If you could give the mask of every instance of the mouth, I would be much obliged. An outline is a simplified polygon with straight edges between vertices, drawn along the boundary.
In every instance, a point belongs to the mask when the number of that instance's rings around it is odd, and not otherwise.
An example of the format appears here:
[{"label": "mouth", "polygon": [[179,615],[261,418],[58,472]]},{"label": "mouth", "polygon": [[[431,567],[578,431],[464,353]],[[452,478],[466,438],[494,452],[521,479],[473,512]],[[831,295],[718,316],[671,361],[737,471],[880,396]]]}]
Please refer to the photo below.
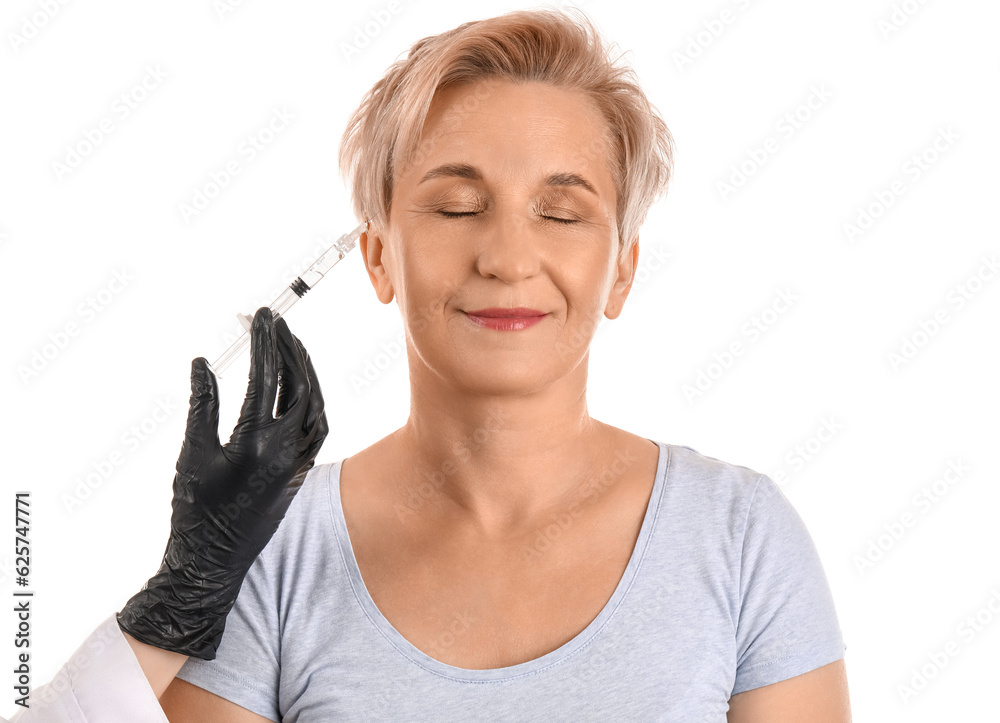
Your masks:
[{"label": "mouth", "polygon": [[523,307],[506,308],[494,307],[471,311],[467,311],[467,315],[485,318],[525,318],[540,317],[547,314],[539,310]]},{"label": "mouth", "polygon": [[470,321],[477,326],[500,331],[516,331],[528,328],[540,322],[547,316],[546,312],[524,307],[506,308],[494,307],[465,312]]}]

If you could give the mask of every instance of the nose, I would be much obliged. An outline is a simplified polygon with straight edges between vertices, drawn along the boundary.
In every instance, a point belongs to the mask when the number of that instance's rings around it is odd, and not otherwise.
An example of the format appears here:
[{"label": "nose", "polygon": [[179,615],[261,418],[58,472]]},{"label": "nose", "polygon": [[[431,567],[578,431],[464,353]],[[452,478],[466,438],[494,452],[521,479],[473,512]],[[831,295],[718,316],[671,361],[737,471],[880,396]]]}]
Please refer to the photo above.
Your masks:
[{"label": "nose", "polygon": [[522,214],[515,211],[502,211],[498,209],[483,230],[478,243],[477,268],[484,277],[495,277],[507,283],[514,283],[538,274],[541,266],[541,241],[539,229],[533,227],[529,220]]}]

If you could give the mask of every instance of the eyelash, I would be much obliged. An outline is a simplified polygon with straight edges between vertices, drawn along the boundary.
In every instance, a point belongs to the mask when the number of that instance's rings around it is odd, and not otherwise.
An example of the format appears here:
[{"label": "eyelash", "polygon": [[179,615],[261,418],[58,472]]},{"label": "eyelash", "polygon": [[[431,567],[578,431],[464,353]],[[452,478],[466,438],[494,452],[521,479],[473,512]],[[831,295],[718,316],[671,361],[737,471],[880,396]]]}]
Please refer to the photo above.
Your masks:
[{"label": "eyelash", "polygon": [[[479,212],[454,212],[441,210],[437,212],[448,218],[460,218],[478,215]],[[566,219],[548,216],[543,216],[543,218],[563,224],[574,224],[579,222],[575,219]]]}]

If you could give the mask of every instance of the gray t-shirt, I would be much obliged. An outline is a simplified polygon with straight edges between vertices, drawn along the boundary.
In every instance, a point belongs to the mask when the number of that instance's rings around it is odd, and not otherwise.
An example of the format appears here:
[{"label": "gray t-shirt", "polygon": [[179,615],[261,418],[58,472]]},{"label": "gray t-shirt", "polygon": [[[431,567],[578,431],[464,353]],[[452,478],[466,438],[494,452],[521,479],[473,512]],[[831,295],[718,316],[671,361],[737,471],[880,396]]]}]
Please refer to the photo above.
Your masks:
[{"label": "gray t-shirt", "polygon": [[[364,586],[347,532],[340,500],[340,462],[311,469],[276,533],[249,571],[228,621],[215,661],[188,659],[178,676],[274,721],[523,721],[527,720],[724,722],[731,695],[784,680],[843,658],[845,649],[829,586],[812,540],[793,507],[770,477],[702,455],[687,447],[658,443],[660,450],[655,483],[634,550],[622,578],[605,607],[579,635],[543,657],[506,668],[475,670],[446,665],[414,647],[383,617]],[[466,623],[456,618],[454,634]]]}]

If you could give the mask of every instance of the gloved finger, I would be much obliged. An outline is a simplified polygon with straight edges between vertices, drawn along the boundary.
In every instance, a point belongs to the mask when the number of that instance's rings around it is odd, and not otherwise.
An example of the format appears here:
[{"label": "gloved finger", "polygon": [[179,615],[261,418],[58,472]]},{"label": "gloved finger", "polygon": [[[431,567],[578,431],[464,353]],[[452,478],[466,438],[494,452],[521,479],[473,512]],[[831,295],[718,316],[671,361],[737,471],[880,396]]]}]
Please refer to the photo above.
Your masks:
[{"label": "gloved finger", "polygon": [[275,324],[276,338],[276,346],[283,363],[283,373],[276,412],[276,418],[283,419],[296,426],[300,426],[305,415],[309,391],[309,382],[304,349],[292,335],[283,319],[279,319]]},{"label": "gloved finger", "polygon": [[275,342],[275,324],[271,310],[262,306],[255,314],[251,328],[251,364],[247,392],[237,426],[251,425],[260,426],[271,420],[278,387],[278,354]]},{"label": "gloved finger", "polygon": [[[275,413],[275,418],[280,418],[286,415],[294,400],[291,385],[281,384],[278,395]],[[283,333],[279,335],[284,340],[290,337],[292,348],[297,351],[300,350],[304,351],[300,341],[290,331],[287,338]],[[279,357],[284,365],[285,359],[285,347],[283,343],[279,350]],[[283,366],[282,373],[282,381],[284,381],[285,370]],[[306,377],[308,382],[308,373]]]},{"label": "gloved finger", "polygon": [[301,451],[299,457],[308,461],[307,469],[314,464],[314,459],[328,434],[329,428],[325,412],[325,403],[315,370],[310,356],[297,338],[292,335],[293,340],[300,346],[305,360],[306,368],[310,382],[309,387],[309,398],[303,423],[305,435],[300,441],[298,447]]},{"label": "gloved finger", "polygon": [[318,437],[319,445],[325,439],[328,429],[325,411],[325,402],[310,355],[303,349],[305,355],[306,367],[310,383],[309,390],[309,400],[303,425],[313,438],[312,442]]},{"label": "gloved finger", "polygon": [[219,446],[218,428],[219,422],[219,402],[217,382],[204,357],[197,357],[191,363],[191,393],[187,423],[181,457],[200,451],[210,450]]},{"label": "gloved finger", "polygon": [[305,441],[305,448],[301,458],[310,460],[309,466],[311,466],[328,434],[329,429],[325,412],[320,417],[317,422],[310,430]]},{"label": "gloved finger", "polygon": [[299,439],[296,447],[298,459],[306,461],[311,465],[315,457],[318,453],[328,433],[329,429],[324,410],[319,416],[310,426],[305,429],[304,436]]},{"label": "gloved finger", "polygon": [[[291,341],[297,352],[297,357],[305,371],[308,384],[307,404],[302,428],[307,431],[314,426],[317,420],[324,410],[324,400],[310,356],[300,340],[293,334],[289,334]],[[289,398],[282,399],[279,395],[278,404],[278,414],[285,414],[289,405]]]},{"label": "gloved finger", "polygon": [[299,489],[308,473],[313,467],[315,463],[314,460],[311,460],[297,471],[288,485],[288,488],[295,492]]}]

